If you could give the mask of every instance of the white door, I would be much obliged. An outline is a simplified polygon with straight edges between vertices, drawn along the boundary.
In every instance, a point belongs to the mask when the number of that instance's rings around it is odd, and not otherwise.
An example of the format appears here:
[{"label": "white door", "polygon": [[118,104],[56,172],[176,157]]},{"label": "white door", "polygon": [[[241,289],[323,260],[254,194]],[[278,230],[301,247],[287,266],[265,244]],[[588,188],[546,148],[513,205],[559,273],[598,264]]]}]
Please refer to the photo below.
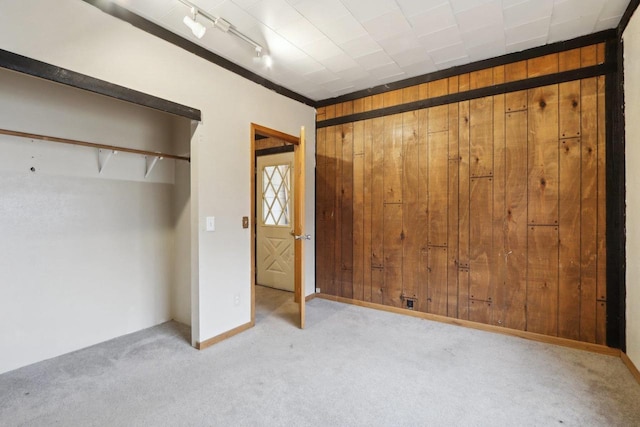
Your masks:
[{"label": "white door", "polygon": [[257,284],[294,292],[294,264],[295,256],[294,239],[292,234],[293,228],[294,213],[293,206],[294,189],[293,168],[294,156],[293,152],[282,153],[257,157],[257,176],[256,195],[257,219],[256,242]]}]

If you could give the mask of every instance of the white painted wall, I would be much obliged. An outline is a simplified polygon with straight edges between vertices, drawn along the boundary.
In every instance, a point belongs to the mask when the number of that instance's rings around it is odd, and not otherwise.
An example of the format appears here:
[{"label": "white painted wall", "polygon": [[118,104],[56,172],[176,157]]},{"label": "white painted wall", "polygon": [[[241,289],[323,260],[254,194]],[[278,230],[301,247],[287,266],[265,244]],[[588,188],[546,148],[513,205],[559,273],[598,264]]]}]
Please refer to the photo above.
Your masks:
[{"label": "white painted wall", "polygon": [[637,367],[640,367],[640,263],[636,260],[640,259],[640,169],[638,165],[640,161],[640,99],[640,17],[637,11],[633,16],[623,35],[624,44],[626,139],[626,253],[627,260],[626,265],[626,332],[627,354]]},{"label": "white painted wall", "polygon": [[[180,193],[182,205],[188,207],[189,181],[174,184],[175,160],[161,161],[146,179],[144,157],[124,152],[112,157],[100,174],[98,170],[98,153],[95,149],[0,135],[0,373],[151,326],[171,319],[172,271],[190,267],[189,252],[177,259],[174,255],[174,243],[177,237],[184,239],[174,225],[175,194]],[[189,143],[188,121],[150,110],[2,69],[0,75],[0,128],[145,149],[173,151],[173,129],[177,123],[186,122],[187,130],[182,139]],[[179,171],[189,165],[178,164]],[[185,236],[189,238],[188,223]]]},{"label": "white painted wall", "polygon": [[[314,179],[315,113],[313,109],[268,90],[114,18],[79,0],[26,0],[19,2],[3,2],[0,17],[0,39],[4,49],[202,110],[203,120],[193,134],[191,150],[191,214],[192,218],[191,255],[192,262],[191,311],[193,341],[204,341],[250,321],[250,231],[241,227],[241,218],[250,214],[250,122],[298,136],[301,125],[307,129],[306,223],[311,227],[314,222]],[[309,244],[305,253],[306,295],[314,291],[314,246]],[[208,215],[216,216],[217,232],[207,233],[204,229],[204,218]],[[240,305],[234,305],[235,295],[240,295]]]}]

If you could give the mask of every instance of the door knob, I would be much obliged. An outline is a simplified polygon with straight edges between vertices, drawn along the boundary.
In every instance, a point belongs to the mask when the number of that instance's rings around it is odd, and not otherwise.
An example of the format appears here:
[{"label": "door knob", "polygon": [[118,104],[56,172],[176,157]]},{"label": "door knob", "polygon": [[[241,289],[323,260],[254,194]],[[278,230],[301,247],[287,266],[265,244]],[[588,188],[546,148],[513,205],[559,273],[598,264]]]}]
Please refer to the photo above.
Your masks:
[{"label": "door knob", "polygon": [[295,235],[294,233],[294,239],[297,240],[311,240],[311,235],[307,234],[303,235]]}]

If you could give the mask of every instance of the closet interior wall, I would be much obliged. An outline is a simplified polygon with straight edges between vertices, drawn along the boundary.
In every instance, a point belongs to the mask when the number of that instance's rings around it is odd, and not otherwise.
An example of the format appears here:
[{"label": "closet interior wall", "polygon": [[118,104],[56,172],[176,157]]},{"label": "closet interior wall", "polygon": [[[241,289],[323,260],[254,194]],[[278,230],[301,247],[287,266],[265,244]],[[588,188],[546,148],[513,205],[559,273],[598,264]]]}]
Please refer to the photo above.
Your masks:
[{"label": "closet interior wall", "polygon": [[442,79],[318,109],[316,189],[316,286],[325,294],[599,344],[606,344],[606,278],[605,75],[325,127],[321,126],[324,120],[601,64],[605,62],[605,44],[601,43]]}]

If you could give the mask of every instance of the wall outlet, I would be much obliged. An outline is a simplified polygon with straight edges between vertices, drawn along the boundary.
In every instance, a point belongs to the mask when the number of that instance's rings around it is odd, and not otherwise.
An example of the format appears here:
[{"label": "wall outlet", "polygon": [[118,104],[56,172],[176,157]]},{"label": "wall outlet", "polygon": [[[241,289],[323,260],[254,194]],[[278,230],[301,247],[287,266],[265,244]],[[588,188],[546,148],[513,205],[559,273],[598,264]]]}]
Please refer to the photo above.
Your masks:
[{"label": "wall outlet", "polygon": [[238,306],[240,303],[240,294],[236,294],[234,297],[234,305]]},{"label": "wall outlet", "polygon": [[321,288],[316,287],[315,290],[316,293],[321,293]]}]

